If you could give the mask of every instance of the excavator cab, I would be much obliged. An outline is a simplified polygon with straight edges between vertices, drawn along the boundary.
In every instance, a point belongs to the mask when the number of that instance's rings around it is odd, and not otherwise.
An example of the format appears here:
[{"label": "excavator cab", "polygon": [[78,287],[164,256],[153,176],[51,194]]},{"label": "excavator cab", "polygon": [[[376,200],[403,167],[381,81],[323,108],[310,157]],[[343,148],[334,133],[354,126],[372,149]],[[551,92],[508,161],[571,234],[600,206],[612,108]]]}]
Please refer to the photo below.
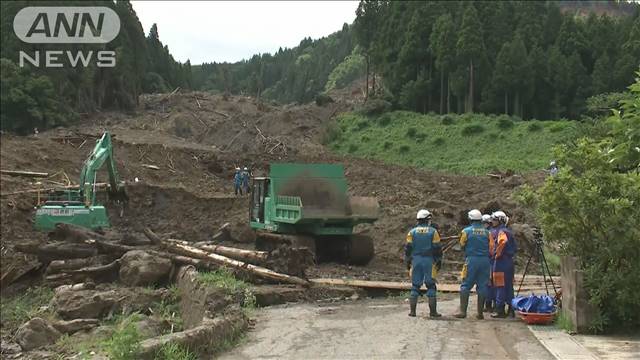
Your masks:
[{"label": "excavator cab", "polygon": [[113,150],[110,133],[105,132],[101,138],[97,140],[94,149],[86,160],[82,169],[78,189],[71,189],[57,190],[49,194],[46,201],[36,207],[34,227],[41,231],[50,231],[55,229],[56,224],[63,223],[71,224],[93,230],[97,230],[110,227],[106,208],[96,202],[96,181],[97,171],[106,163],[109,176],[109,200],[118,202],[124,206],[128,199],[123,183],[120,182],[113,157]]},{"label": "excavator cab", "polygon": [[263,177],[257,177],[253,179],[251,191],[250,219],[251,222],[263,223],[265,219],[265,200],[268,195],[269,187],[269,178]]}]

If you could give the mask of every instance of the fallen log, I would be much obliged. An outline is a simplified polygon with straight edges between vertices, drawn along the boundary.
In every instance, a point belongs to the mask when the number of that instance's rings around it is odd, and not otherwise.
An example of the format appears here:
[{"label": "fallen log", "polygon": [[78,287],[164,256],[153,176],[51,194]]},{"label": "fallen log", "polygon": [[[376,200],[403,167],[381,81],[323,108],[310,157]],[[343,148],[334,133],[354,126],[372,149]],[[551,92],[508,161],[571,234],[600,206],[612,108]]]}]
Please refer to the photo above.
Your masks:
[{"label": "fallen log", "polygon": [[45,178],[49,176],[49,173],[45,172],[20,171],[16,170],[0,170],[0,173],[12,176],[34,177],[37,178]]},{"label": "fallen log", "polygon": [[152,250],[147,250],[148,253],[158,256],[170,259],[175,265],[179,266],[188,265],[192,265],[198,269],[207,270],[217,270],[220,266],[204,260],[174,254],[170,253]]},{"label": "fallen log", "polygon": [[70,283],[68,282],[74,283],[86,280],[88,278],[98,282],[108,282],[115,281],[118,277],[118,271],[120,267],[120,260],[116,260],[108,264],[99,266],[87,267],[75,270],[49,275],[45,277],[46,281],[56,284],[63,282]]},{"label": "fallen log", "polygon": [[33,244],[17,244],[14,248],[18,251],[26,253],[35,254],[41,263],[48,263],[55,260],[60,260],[92,257],[98,254],[97,253],[96,248],[90,244],[59,242],[41,245]]},{"label": "fallen log", "polygon": [[96,232],[90,230],[76,225],[63,223],[56,224],[56,225],[54,230],[48,234],[49,239],[59,241],[65,241],[77,243],[81,243],[89,239],[104,240],[105,236]]},{"label": "fallen log", "polygon": [[141,164],[142,167],[154,170],[160,170],[160,167],[156,166],[157,165],[145,164]]},{"label": "fallen log", "polygon": [[63,320],[58,320],[52,323],[52,325],[55,329],[64,334],[72,334],[79,331],[84,330],[88,330],[95,327],[99,325],[99,319],[75,319],[67,321]]},{"label": "fallen log", "polygon": [[[395,290],[400,291],[407,291],[411,290],[411,282],[377,281],[350,279],[314,278],[316,279],[309,279],[310,283],[318,285],[343,286],[348,286],[369,289]],[[441,292],[460,292],[460,284],[442,283],[437,283],[437,290]],[[544,286],[534,285],[530,286],[525,286],[520,290],[523,292],[528,292],[538,290],[544,290]],[[423,284],[422,289],[426,289]],[[471,291],[475,293],[475,288]]]},{"label": "fallen log", "polygon": [[[233,259],[251,262],[264,263],[268,259],[269,253],[265,251],[258,251],[242,249],[218,245],[201,245],[196,247],[198,248],[213,253],[225,256]],[[191,246],[192,244],[186,241],[174,239],[169,239],[168,241],[173,243]]]},{"label": "fallen log", "polygon": [[88,258],[83,258],[60,260],[55,260],[49,263],[46,270],[46,274],[51,274],[63,272],[80,269],[86,267],[98,265],[103,265],[109,263],[110,259],[110,256],[104,255],[97,255],[99,256]]},{"label": "fallen log", "polygon": [[84,283],[68,284],[62,285],[55,288],[54,291],[55,294],[59,294],[68,291],[90,290],[95,289],[95,284],[92,282],[86,282],[88,283]]},{"label": "fallen log", "polygon": [[297,277],[279,273],[266,268],[231,259],[231,258],[213,253],[209,253],[203,250],[191,246],[178,243],[168,242],[163,242],[166,244],[165,248],[169,251],[190,257],[201,259],[209,261],[243,271],[245,271],[259,277],[271,280],[305,286],[309,286],[309,282],[307,280]]},{"label": "fallen log", "polygon": [[120,257],[127,252],[134,250],[140,250],[140,247],[129,246],[107,241],[101,240],[96,240],[90,239],[85,241],[86,244],[93,245],[97,248],[98,253],[105,254],[112,254],[115,256]]},{"label": "fallen log", "polygon": [[157,245],[162,245],[162,241],[160,237],[156,234],[149,228],[148,227],[143,229],[143,232],[148,239],[152,241],[151,242]]}]

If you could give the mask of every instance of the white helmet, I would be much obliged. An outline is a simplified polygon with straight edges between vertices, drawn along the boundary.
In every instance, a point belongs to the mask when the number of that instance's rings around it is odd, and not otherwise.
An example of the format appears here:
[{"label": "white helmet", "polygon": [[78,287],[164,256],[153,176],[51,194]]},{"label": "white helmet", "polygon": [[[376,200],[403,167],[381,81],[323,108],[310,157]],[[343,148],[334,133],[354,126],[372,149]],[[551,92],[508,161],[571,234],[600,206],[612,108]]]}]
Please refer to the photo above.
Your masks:
[{"label": "white helmet", "polygon": [[249,169],[246,167],[245,166],[243,170],[246,171]]},{"label": "white helmet", "polygon": [[432,215],[429,211],[425,209],[422,209],[418,211],[416,218],[418,220],[425,219],[429,219],[433,216]]},{"label": "white helmet", "polygon": [[550,166],[555,166],[556,165],[556,161],[554,160],[550,162]]},{"label": "white helmet", "polygon": [[502,223],[507,224],[509,220],[508,216],[502,211],[497,211],[493,213],[492,212],[491,218],[492,220],[496,220]]},{"label": "white helmet", "polygon": [[483,223],[487,223],[491,221],[491,215],[487,214],[483,214],[481,218]]},{"label": "white helmet", "polygon": [[238,167],[235,168],[236,171],[240,171],[240,168]]},{"label": "white helmet", "polygon": [[482,220],[482,214],[479,210],[475,209],[474,209],[468,212],[468,219],[472,221],[478,221]]}]

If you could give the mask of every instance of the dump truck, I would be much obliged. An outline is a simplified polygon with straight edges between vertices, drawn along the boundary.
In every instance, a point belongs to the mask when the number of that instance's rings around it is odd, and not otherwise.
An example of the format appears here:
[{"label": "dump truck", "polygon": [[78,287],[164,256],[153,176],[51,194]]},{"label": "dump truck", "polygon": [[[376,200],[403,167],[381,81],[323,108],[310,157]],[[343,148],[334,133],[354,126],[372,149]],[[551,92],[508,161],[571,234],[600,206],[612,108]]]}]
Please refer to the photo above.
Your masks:
[{"label": "dump truck", "polygon": [[94,230],[111,227],[105,206],[98,203],[96,197],[97,173],[103,165],[107,165],[109,185],[109,199],[123,205],[126,203],[127,197],[124,187],[124,183],[120,181],[113,156],[113,148],[110,133],[106,131],[101,138],[97,139],[94,148],[85,161],[81,171],[78,189],[70,189],[56,190],[47,196],[47,200],[37,205],[34,224],[35,230],[46,231],[51,231],[55,229],[56,224],[63,223],[70,224]]},{"label": "dump truck", "polygon": [[359,265],[367,264],[374,257],[374,244],[372,238],[364,234],[354,233],[354,227],[359,224],[373,223],[378,217],[379,206],[377,200],[372,197],[349,196],[347,192],[347,183],[342,165],[334,164],[309,164],[275,163],[270,165],[269,177],[255,177],[252,181],[250,208],[250,226],[256,231],[256,248],[263,250],[271,250],[284,243],[295,247],[307,247],[318,261],[337,261]]}]

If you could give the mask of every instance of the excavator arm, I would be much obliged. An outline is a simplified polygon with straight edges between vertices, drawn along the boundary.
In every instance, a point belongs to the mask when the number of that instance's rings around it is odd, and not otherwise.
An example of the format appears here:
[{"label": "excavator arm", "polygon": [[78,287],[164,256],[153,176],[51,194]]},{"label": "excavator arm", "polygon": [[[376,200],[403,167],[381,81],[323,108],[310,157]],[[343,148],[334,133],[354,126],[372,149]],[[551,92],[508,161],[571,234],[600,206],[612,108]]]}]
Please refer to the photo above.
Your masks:
[{"label": "excavator arm", "polygon": [[126,196],[123,185],[120,181],[113,156],[113,148],[109,132],[105,132],[102,137],[98,140],[92,152],[85,161],[80,176],[80,184],[84,202],[86,206],[91,206],[95,204],[96,198],[96,188],[95,190],[97,171],[106,163],[108,172],[110,188],[110,195],[117,200],[126,200]]}]

